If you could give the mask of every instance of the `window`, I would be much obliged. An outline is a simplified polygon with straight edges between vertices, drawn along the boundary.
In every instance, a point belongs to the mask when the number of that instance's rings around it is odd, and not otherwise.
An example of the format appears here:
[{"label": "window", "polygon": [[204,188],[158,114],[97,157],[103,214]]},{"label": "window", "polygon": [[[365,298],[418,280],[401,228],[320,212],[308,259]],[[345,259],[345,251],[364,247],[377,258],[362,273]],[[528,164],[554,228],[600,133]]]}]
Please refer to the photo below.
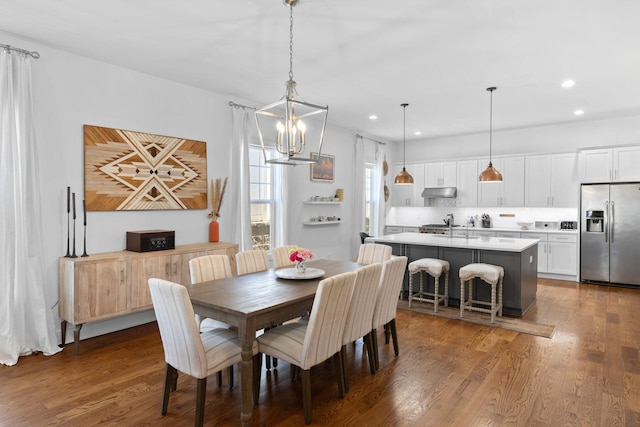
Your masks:
[{"label": "window", "polygon": [[[253,147],[249,146],[249,165],[250,197],[251,209],[250,207],[252,238],[252,249],[270,249],[271,241],[271,236],[272,216],[274,203],[272,187],[273,177],[271,165],[266,163],[264,157],[261,147]],[[269,151],[266,155],[270,155]]]},{"label": "window", "polygon": [[372,230],[370,229],[372,224],[372,217],[375,207],[375,199],[373,196],[373,181],[375,174],[375,164],[365,164],[365,178],[364,182],[365,186],[365,205],[364,210],[365,214],[364,223],[364,231],[368,234],[372,234]]}]

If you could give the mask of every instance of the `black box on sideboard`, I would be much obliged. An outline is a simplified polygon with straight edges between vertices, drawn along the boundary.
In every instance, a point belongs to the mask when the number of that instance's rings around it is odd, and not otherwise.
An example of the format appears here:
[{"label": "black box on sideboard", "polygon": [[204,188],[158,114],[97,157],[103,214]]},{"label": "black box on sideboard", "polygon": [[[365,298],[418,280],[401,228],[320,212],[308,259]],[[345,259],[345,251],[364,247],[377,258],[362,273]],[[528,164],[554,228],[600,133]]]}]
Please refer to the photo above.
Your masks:
[{"label": "black box on sideboard", "polygon": [[175,249],[175,231],[163,230],[145,230],[141,231],[128,231],[126,234],[126,250],[137,252],[144,252],[164,250]]}]

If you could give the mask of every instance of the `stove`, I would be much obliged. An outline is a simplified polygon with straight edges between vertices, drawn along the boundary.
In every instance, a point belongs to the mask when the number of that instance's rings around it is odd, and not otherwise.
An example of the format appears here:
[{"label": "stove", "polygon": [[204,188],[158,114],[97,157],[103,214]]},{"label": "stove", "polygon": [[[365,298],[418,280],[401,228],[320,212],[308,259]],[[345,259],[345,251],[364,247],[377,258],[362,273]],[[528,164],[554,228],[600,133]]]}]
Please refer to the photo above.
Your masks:
[{"label": "stove", "polygon": [[[448,234],[449,230],[448,226],[444,224],[428,224],[420,226],[419,232],[421,233],[434,234]],[[454,228],[458,226],[453,226]]]}]

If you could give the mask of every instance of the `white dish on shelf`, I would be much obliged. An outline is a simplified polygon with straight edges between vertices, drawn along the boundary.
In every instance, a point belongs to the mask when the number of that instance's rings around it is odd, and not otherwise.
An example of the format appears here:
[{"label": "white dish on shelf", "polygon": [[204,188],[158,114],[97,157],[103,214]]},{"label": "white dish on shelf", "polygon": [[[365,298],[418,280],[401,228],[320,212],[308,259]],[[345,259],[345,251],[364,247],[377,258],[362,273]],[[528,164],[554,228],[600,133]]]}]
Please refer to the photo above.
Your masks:
[{"label": "white dish on shelf", "polygon": [[303,280],[319,278],[325,276],[325,271],[321,269],[307,267],[304,272],[300,272],[295,268],[286,268],[280,269],[275,271],[276,276],[283,279],[299,280]]},{"label": "white dish on shelf", "polygon": [[533,222],[516,222],[517,225],[521,227],[522,230],[526,230],[534,224]]}]

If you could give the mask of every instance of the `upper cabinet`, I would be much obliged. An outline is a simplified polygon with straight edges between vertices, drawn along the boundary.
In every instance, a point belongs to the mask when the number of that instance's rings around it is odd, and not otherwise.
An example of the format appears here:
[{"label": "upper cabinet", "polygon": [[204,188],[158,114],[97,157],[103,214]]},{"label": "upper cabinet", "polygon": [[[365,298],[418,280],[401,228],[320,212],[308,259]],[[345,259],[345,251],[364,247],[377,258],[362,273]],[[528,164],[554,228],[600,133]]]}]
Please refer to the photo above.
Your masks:
[{"label": "upper cabinet", "polygon": [[478,204],[478,163],[476,160],[458,161],[457,164],[457,192],[456,207],[476,207]]},{"label": "upper cabinet", "polygon": [[525,205],[529,207],[576,207],[578,203],[577,156],[574,152],[565,154],[545,155],[527,156],[525,162]]},{"label": "upper cabinet", "polygon": [[456,162],[436,162],[434,163],[426,163],[424,166],[424,187],[455,187],[457,179],[456,173],[457,167]]},{"label": "upper cabinet", "polygon": [[[395,185],[392,180],[389,189],[390,189],[392,205],[398,207],[403,207],[412,206],[417,207],[424,206],[424,200],[421,195],[425,185],[425,173],[424,164],[407,164],[406,167],[407,172],[414,178],[414,185]],[[392,174],[391,179],[393,180],[402,169],[403,168],[402,164],[392,166]]]},{"label": "upper cabinet", "polygon": [[[478,207],[495,207],[500,206],[519,207],[524,206],[525,180],[525,165],[524,156],[515,156],[492,159],[493,166],[503,175],[503,182],[491,183],[478,183]],[[477,162],[479,172],[485,170],[489,162],[489,159],[482,159]]]},{"label": "upper cabinet", "polygon": [[640,146],[628,146],[626,147],[620,147],[600,149],[583,150],[580,154],[580,181],[585,183],[600,182],[613,182],[636,181],[640,180],[640,170],[637,166],[640,161]]}]

